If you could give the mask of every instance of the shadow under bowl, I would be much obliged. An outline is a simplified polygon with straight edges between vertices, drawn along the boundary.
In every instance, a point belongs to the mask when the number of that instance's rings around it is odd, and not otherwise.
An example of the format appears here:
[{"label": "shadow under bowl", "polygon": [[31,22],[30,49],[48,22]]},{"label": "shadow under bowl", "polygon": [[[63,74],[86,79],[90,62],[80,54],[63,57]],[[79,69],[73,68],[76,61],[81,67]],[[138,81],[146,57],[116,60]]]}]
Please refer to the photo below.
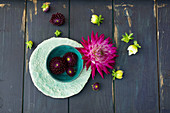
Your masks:
[{"label": "shadow under bowl", "polygon": [[[71,46],[67,45],[63,45],[59,46],[53,49],[49,54],[47,58],[46,66],[47,68],[48,73],[56,80],[63,82],[70,82],[76,79],[77,77],[78,79],[78,77],[81,72],[83,68],[83,63],[82,56],[78,50]],[[76,54],[78,58],[77,60],[77,64],[73,67],[76,71],[75,75],[72,77],[69,76],[66,72],[66,70],[64,73],[60,74],[57,75],[52,73],[49,68],[49,64],[51,59],[55,57],[62,57],[68,52],[72,52]]]}]

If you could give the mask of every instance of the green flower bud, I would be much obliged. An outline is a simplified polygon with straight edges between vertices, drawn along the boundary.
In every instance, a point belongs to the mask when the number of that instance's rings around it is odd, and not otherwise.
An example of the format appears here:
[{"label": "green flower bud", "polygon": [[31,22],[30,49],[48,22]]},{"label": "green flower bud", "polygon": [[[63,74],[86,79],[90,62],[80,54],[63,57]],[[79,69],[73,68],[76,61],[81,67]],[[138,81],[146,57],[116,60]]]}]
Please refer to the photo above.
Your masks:
[{"label": "green flower bud", "polygon": [[116,78],[118,79],[122,79],[123,77],[123,71],[122,70],[118,70],[117,72],[116,70]]}]

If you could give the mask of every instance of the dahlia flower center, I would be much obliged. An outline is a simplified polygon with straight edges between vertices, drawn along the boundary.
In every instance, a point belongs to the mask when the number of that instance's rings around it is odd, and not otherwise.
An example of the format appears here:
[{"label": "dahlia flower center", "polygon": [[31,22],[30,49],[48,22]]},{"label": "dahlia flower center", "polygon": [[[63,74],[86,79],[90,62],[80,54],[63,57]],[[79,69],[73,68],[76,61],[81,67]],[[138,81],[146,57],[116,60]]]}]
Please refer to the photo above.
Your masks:
[{"label": "dahlia flower center", "polygon": [[67,58],[67,61],[70,61],[70,58]]},{"label": "dahlia flower center", "polygon": [[60,66],[59,65],[59,63],[56,63],[56,67]]},{"label": "dahlia flower center", "polygon": [[91,58],[93,64],[94,63],[95,65],[96,61],[101,63],[101,62],[105,61],[106,57],[105,56],[106,53],[104,52],[106,52],[103,47],[104,46],[99,45],[101,46],[95,46],[91,51],[91,56],[92,60]]},{"label": "dahlia flower center", "polygon": [[98,88],[98,85],[95,85],[95,88]]},{"label": "dahlia flower center", "polygon": [[104,55],[104,53],[102,49],[100,52],[101,55]]},{"label": "dahlia flower center", "polygon": [[104,55],[104,52],[102,48],[101,47],[97,47],[93,49],[92,52],[95,57],[100,57]]},{"label": "dahlia flower center", "polygon": [[61,21],[58,19],[56,19],[55,22],[58,23]]},{"label": "dahlia flower center", "polygon": [[72,72],[73,71],[69,71],[70,75]]}]

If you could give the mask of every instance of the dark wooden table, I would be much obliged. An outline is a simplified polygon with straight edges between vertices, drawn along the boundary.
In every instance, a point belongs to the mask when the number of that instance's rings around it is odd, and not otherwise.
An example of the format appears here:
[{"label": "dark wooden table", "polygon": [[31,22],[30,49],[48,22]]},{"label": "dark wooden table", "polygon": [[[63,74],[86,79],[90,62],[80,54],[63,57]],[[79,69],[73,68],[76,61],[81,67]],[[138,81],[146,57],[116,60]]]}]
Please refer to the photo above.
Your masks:
[{"label": "dark wooden table", "polygon": [[[50,0],[51,5],[51,9],[49,13],[42,12],[41,7],[45,1],[41,0],[1,0],[0,3],[0,113],[170,113],[170,45],[170,2],[167,0],[125,0],[74,0]],[[68,37],[77,41],[80,42],[82,36],[86,37],[91,34],[92,30],[95,32],[104,33],[107,37],[111,36],[114,40],[118,49],[119,58],[117,60],[115,68],[125,70],[124,79],[113,81],[111,75],[106,76],[103,80],[98,73],[94,80],[90,79],[82,91],[78,95],[65,99],[54,99],[44,95],[34,86],[29,74],[28,63],[31,54],[38,44],[44,40],[54,36],[54,32],[58,29],[63,32],[62,37]],[[137,55],[128,57],[127,50],[128,45],[120,41],[120,40],[125,32],[129,33],[133,32],[135,37],[142,47]],[[60,27],[55,26],[49,23],[51,15],[57,12],[60,12],[64,14],[66,18],[66,23]],[[90,18],[93,13],[103,15],[104,19],[104,23],[99,27],[90,23]],[[98,92],[92,91],[91,86],[94,82],[98,82],[101,84],[101,88]],[[31,39],[34,43],[34,47],[30,50],[26,49],[25,42]]]}]

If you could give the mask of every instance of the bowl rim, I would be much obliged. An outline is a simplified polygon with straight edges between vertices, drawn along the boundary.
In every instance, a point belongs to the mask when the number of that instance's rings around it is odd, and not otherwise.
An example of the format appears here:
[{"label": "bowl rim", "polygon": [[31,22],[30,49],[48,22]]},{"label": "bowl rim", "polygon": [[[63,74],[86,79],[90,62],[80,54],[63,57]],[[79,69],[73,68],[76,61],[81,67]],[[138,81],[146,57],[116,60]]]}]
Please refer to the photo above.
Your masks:
[{"label": "bowl rim", "polygon": [[[45,61],[47,71],[50,76],[55,80],[59,82],[65,83],[69,83],[77,79],[80,75],[83,70],[83,65],[81,71],[80,72],[76,78],[72,80],[68,81],[64,81],[56,79],[52,76],[48,69],[48,61],[47,63],[48,59],[48,58],[52,51],[58,47],[63,46],[69,46],[75,49],[81,56],[82,61],[83,61],[82,56],[82,54],[73,46],[65,44],[64,44],[57,46],[52,49],[48,54],[47,56],[46,63]],[[82,64],[83,64],[83,63],[82,62]]]}]

